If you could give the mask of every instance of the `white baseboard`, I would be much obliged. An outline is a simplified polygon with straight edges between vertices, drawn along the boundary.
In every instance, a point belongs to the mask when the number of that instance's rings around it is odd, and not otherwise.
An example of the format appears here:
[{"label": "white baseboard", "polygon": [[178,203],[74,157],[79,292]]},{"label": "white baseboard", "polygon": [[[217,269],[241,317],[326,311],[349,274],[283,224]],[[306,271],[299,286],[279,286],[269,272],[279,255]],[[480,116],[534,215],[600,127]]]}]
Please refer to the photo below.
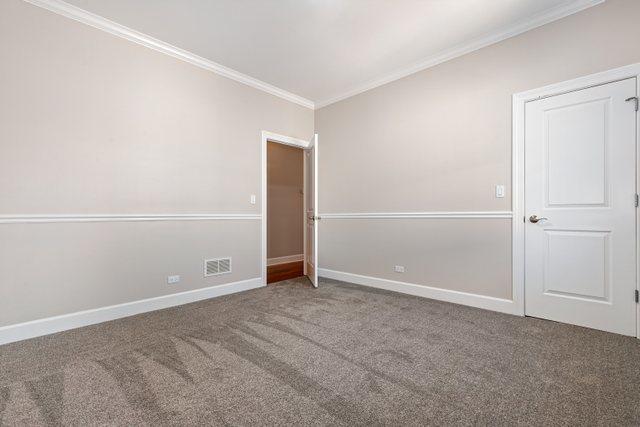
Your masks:
[{"label": "white baseboard", "polygon": [[304,254],[299,254],[295,255],[286,256],[271,258],[267,259],[267,264],[268,266],[288,263],[295,262],[303,261],[304,259]]},{"label": "white baseboard", "polygon": [[510,300],[474,294],[450,290],[379,278],[332,270],[320,268],[318,272],[319,276],[332,279],[408,294],[443,301],[470,306],[510,314],[517,314],[517,309],[514,302]]},{"label": "white baseboard", "polygon": [[264,286],[260,277],[246,280],[178,293],[141,300],[83,311],[12,325],[0,327],[0,345],[63,331],[104,322],[143,313],[181,305],[207,299],[257,288]]}]

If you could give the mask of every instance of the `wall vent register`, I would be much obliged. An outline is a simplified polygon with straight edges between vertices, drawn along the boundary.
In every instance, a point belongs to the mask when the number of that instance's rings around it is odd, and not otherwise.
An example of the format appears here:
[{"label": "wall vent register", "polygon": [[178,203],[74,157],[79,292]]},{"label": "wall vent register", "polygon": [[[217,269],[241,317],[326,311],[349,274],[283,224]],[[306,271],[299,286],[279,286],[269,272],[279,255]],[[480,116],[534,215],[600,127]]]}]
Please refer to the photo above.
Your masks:
[{"label": "wall vent register", "polygon": [[204,276],[207,277],[222,274],[231,273],[231,258],[219,258],[217,259],[211,259],[205,260],[204,265]]}]

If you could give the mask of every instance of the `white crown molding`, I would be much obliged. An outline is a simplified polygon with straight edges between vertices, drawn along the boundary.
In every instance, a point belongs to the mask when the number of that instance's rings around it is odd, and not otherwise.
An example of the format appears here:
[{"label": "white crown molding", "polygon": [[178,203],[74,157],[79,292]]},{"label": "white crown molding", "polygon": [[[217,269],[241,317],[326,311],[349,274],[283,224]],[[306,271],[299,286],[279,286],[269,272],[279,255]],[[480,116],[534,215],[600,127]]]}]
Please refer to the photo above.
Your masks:
[{"label": "white crown molding", "polygon": [[535,15],[527,19],[465,43],[448,49],[429,57],[414,65],[396,71],[390,74],[353,88],[341,94],[322,101],[314,102],[316,110],[402,78],[491,45],[568,16],[605,2],[607,0],[576,0],[570,3],[559,6]]},{"label": "white crown molding", "polygon": [[513,215],[511,211],[487,211],[465,212],[437,212],[387,212],[365,213],[323,213],[319,215],[321,219],[396,219],[419,218],[448,219],[446,218],[512,218]]},{"label": "white crown molding", "polygon": [[102,17],[60,0],[24,0],[24,1],[101,30],[187,62],[220,75],[310,109],[314,109],[314,103],[307,99],[214,62],[172,45]]},{"label": "white crown molding", "polygon": [[0,345],[91,325],[153,311],[186,304],[225,295],[263,287],[261,277],[226,284],[216,285],[210,287],[156,297],[110,306],[87,310],[23,323],[0,327]]},{"label": "white crown molding", "polygon": [[57,215],[0,215],[0,224],[46,223],[70,223],[93,222],[132,222],[155,221],[192,221],[196,220],[200,221],[207,220],[259,220],[263,217],[259,214],[229,213],[224,213],[220,214],[101,214],[85,215],[79,214]]},{"label": "white crown molding", "polygon": [[331,270],[323,268],[319,268],[319,273],[320,277],[366,286],[442,301],[510,314],[519,314],[517,308],[512,300],[505,299],[463,292],[404,282],[338,271]]},{"label": "white crown molding", "polygon": [[451,48],[429,57],[418,63],[385,76],[355,87],[341,94],[319,102],[315,102],[209,60],[102,17],[60,0],[23,0],[27,2],[117,36],[166,54],[228,78],[310,109],[318,109],[351,97],[442,63],[549,23],[602,3],[607,0],[576,0],[536,15],[530,18],[492,33]]}]

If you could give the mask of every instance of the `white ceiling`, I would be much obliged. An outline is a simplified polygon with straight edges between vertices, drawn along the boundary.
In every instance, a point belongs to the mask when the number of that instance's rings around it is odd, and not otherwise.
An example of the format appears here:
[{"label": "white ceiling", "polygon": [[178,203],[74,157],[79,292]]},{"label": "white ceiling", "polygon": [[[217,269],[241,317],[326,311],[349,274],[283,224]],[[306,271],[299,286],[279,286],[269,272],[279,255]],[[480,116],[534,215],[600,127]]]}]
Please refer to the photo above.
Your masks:
[{"label": "white ceiling", "polygon": [[318,106],[324,105],[435,64],[593,5],[604,0],[64,0],[68,3],[269,84],[312,101]]}]

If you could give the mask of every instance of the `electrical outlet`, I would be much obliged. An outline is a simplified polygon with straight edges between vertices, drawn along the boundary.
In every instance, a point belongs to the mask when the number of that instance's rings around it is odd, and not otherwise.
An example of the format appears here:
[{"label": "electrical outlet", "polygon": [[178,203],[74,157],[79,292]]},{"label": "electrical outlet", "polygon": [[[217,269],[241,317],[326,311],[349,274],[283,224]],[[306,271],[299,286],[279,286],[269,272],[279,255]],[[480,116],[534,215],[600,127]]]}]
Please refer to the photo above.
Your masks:
[{"label": "electrical outlet", "polygon": [[256,195],[252,195],[254,194],[250,195],[250,204],[255,205],[256,203]]},{"label": "electrical outlet", "polygon": [[170,284],[174,284],[180,282],[180,276],[178,275],[175,275],[171,276],[167,276],[167,283]]},{"label": "electrical outlet", "polygon": [[394,267],[394,271],[398,273],[404,273],[405,271],[405,267],[403,266],[397,265]]},{"label": "electrical outlet", "polygon": [[503,185],[496,185],[495,188],[495,197],[498,198],[504,198],[505,196],[505,186]]}]

